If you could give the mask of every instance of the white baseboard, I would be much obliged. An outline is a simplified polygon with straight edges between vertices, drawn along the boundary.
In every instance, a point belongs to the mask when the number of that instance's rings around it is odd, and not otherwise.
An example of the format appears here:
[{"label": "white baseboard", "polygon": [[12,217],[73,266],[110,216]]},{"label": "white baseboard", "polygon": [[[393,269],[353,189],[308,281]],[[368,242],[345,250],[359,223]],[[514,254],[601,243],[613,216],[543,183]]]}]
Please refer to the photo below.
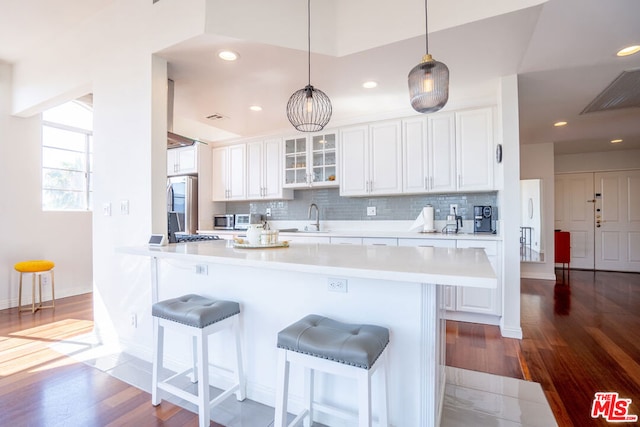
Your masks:
[{"label": "white baseboard", "polygon": [[548,280],[556,282],[556,275],[554,274],[541,273],[529,272],[525,272],[521,271],[521,278],[528,279]]},{"label": "white baseboard", "polygon": [[[55,295],[57,299],[80,295],[90,293],[93,291],[91,287],[88,288],[84,287],[80,287],[59,289],[56,287]],[[16,294],[16,297],[8,299],[0,300],[0,310],[17,307],[18,305],[18,297]],[[43,303],[49,301],[51,296],[48,290],[43,290],[43,296],[44,300]],[[23,296],[23,304],[27,304],[31,302],[30,297],[30,288],[25,300],[24,293]]]}]

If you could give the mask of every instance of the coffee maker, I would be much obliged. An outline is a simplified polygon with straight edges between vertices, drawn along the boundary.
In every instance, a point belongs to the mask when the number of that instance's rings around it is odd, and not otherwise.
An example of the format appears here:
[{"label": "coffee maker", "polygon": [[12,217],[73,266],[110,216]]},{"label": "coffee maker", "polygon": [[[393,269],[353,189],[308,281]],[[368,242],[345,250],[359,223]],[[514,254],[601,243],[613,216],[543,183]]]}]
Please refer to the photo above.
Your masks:
[{"label": "coffee maker", "polygon": [[494,214],[494,208],[490,206],[474,206],[474,232],[479,233],[493,233],[494,231],[492,227]]}]

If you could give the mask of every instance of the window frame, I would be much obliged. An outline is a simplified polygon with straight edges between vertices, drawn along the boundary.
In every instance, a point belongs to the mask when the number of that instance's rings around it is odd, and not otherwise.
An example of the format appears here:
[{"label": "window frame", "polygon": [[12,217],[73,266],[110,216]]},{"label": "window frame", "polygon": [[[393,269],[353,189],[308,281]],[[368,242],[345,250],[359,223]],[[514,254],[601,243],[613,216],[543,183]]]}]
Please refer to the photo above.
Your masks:
[{"label": "window frame", "polygon": [[[92,152],[91,145],[94,131],[85,129],[46,120],[42,120],[42,128],[47,127],[80,134],[84,136],[84,148],[82,152],[71,148],[64,148],[57,146],[47,145],[43,134],[41,144],[41,157],[42,161],[41,166],[41,202],[42,210],[47,212],[66,211],[93,211],[91,186],[92,176],[91,162]],[[82,153],[84,157],[84,170],[44,167],[44,148],[75,153]],[[69,172],[80,172],[84,174],[85,182],[83,189],[79,190],[49,187],[45,187],[44,178],[46,170],[57,170]],[[49,208],[44,206],[44,192],[48,190],[59,191],[68,191],[80,193],[84,194],[84,207],[79,209],[69,208]]]}]

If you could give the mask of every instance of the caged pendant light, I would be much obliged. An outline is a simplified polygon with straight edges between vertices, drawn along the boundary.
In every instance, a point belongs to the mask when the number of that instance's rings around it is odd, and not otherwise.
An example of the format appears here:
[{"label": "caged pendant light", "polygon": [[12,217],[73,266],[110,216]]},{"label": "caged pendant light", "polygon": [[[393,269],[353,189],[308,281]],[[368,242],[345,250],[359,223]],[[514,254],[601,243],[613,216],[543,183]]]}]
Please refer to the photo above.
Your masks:
[{"label": "caged pendant light", "polygon": [[422,62],[414,67],[410,72],[408,76],[408,82],[411,104],[414,110],[421,113],[429,113],[437,111],[444,107],[448,100],[449,92],[449,70],[446,65],[433,59],[428,50],[427,0],[425,0],[425,29],[426,53],[423,57]]},{"label": "caged pendant light", "polygon": [[308,85],[292,94],[286,106],[288,120],[298,130],[304,132],[314,132],[322,130],[330,120],[332,113],[332,107],[329,97],[322,91],[313,87],[310,83],[310,0],[308,0]]}]

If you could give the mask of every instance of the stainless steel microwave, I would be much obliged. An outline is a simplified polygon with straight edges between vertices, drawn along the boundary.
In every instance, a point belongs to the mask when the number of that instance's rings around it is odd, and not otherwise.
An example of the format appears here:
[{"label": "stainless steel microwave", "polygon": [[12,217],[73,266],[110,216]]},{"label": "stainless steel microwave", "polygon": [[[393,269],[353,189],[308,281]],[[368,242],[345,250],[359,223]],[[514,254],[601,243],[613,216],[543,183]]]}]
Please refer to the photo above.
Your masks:
[{"label": "stainless steel microwave", "polygon": [[213,228],[217,229],[234,230],[234,214],[217,214],[213,216]]}]

